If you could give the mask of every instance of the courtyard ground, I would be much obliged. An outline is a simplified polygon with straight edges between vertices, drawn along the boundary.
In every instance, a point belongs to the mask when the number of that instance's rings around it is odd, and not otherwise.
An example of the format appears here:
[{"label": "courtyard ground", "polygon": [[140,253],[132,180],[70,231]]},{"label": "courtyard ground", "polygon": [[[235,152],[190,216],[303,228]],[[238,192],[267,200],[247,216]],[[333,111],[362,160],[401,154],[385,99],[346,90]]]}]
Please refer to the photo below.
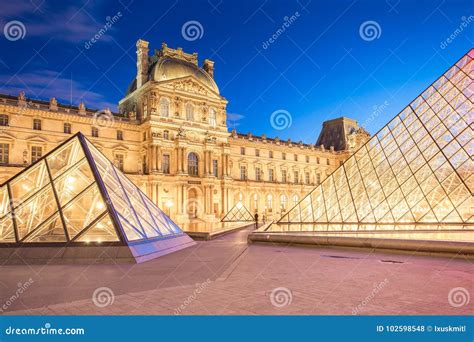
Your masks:
[{"label": "courtyard ground", "polygon": [[[30,266],[6,265],[0,267],[0,306],[4,314],[61,315],[103,314],[108,315],[171,315],[175,314],[190,315],[198,314],[211,315],[231,314],[246,315],[266,314],[315,315],[373,315],[431,315],[435,314],[462,315],[474,313],[473,301],[469,295],[474,293],[474,267],[471,260],[404,254],[385,253],[379,251],[249,244],[246,238],[252,229],[246,229],[208,241],[199,241],[196,246],[141,264],[131,265],[37,265]],[[18,294],[18,288],[27,282],[29,286]]]}]

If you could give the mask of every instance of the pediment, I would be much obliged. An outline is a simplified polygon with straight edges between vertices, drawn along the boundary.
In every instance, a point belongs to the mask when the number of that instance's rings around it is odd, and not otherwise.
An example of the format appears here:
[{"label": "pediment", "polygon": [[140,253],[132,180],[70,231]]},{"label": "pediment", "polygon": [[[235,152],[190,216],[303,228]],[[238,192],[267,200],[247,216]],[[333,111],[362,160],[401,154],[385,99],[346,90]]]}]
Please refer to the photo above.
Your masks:
[{"label": "pediment", "polygon": [[183,91],[183,92],[196,94],[208,97],[212,97],[217,99],[221,99],[221,96],[213,90],[193,76],[188,76],[184,77],[160,82],[160,86],[171,89],[175,91]]},{"label": "pediment", "polygon": [[29,136],[26,140],[31,143],[43,143],[45,144],[50,142],[49,140],[42,136],[36,135],[32,135],[34,136]]}]

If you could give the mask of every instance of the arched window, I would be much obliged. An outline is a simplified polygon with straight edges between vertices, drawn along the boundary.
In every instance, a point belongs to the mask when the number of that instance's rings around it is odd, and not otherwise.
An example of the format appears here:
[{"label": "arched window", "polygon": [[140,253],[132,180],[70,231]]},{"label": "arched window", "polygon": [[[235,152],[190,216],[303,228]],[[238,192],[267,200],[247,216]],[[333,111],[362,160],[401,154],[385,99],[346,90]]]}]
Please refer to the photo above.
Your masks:
[{"label": "arched window", "polygon": [[215,109],[211,108],[210,107],[209,116],[209,123],[212,127],[216,127],[217,123],[217,117]]},{"label": "arched window", "polygon": [[258,211],[258,195],[256,194],[254,194],[253,199],[253,209],[254,211]]},{"label": "arched window", "polygon": [[268,194],[267,197],[267,209],[270,211],[272,211],[273,205],[273,196],[270,194]]},{"label": "arched window", "polygon": [[194,121],[194,108],[192,104],[190,103],[189,102],[186,106],[186,119],[190,121]]},{"label": "arched window", "polygon": [[188,174],[192,176],[198,176],[198,157],[196,153],[192,152],[188,154]]},{"label": "arched window", "polygon": [[287,196],[285,195],[281,195],[280,199],[281,205],[281,209],[286,211],[287,207]]},{"label": "arched window", "polygon": [[298,195],[294,195],[293,198],[293,203],[294,205],[298,204],[299,200],[299,199]]},{"label": "arched window", "polygon": [[163,117],[169,117],[169,100],[165,98],[161,98],[160,103],[160,115]]}]

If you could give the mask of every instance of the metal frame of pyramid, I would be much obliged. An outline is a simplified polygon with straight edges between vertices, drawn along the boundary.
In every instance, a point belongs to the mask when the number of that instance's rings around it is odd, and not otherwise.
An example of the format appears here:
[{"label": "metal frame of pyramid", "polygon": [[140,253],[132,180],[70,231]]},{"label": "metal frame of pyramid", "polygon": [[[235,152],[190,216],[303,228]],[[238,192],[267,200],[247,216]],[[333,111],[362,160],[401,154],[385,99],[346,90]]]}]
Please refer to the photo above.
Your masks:
[{"label": "metal frame of pyramid", "polygon": [[233,206],[227,213],[221,221],[224,222],[250,222],[254,221],[254,218],[248,209],[240,202],[239,202]]},{"label": "metal frame of pyramid", "polygon": [[277,223],[286,225],[290,232],[292,224],[365,224],[398,225],[402,224],[455,225],[474,225],[474,203],[473,199],[474,185],[473,141],[474,53],[473,48],[370,139],[319,185],[281,218]]},{"label": "metal frame of pyramid", "polygon": [[[142,262],[192,245],[196,243],[188,236],[81,133],[77,133],[65,141],[31,165],[20,172],[0,186],[0,259],[15,260],[15,255],[24,254],[19,258],[46,261],[54,254],[54,259],[121,259],[127,261]],[[35,247],[64,247],[66,252],[52,254]],[[82,252],[70,250],[79,247],[88,248]],[[96,253],[90,251],[93,247],[97,249]]]}]

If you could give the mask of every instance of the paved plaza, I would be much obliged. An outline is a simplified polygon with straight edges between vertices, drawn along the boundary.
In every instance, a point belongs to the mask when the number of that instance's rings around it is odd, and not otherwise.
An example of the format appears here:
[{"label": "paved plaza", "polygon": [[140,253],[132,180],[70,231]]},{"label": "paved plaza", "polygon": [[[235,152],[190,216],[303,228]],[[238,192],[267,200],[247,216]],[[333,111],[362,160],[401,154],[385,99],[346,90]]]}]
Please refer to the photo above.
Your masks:
[{"label": "paved plaza", "polygon": [[[140,264],[132,265],[38,265],[31,266],[5,265],[1,267],[0,298],[4,314],[99,315],[197,315],[220,315],[224,314],[249,315],[263,314],[316,315],[391,315],[474,314],[473,300],[468,297],[473,293],[474,268],[471,260],[404,254],[385,253],[380,251],[251,244],[246,243],[250,229],[235,232],[210,241],[200,241],[193,247]],[[19,287],[28,282],[29,286],[17,296]],[[460,299],[452,294],[461,287]]]}]

